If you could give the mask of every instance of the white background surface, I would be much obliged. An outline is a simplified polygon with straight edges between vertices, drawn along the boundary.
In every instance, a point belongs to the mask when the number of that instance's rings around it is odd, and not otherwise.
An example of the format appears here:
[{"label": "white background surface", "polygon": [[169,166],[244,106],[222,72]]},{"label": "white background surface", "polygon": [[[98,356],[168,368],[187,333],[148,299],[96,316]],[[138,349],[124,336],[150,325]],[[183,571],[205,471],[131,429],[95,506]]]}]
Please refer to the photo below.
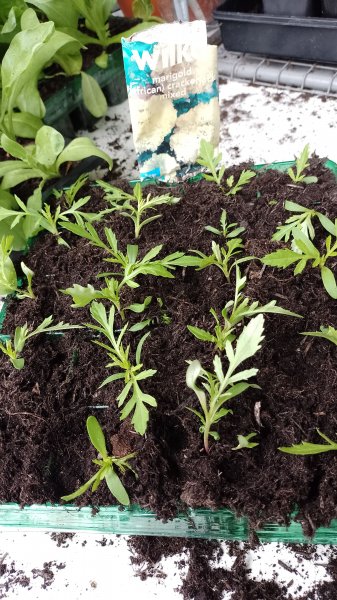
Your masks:
[{"label": "white background surface", "polygon": [[[60,598],[64,600],[88,600],[92,598],[109,598],[118,597],[124,600],[173,600],[181,597],[175,590],[179,584],[183,571],[178,572],[174,556],[157,567],[168,575],[165,579],[149,578],[145,581],[135,577],[125,539],[107,535],[108,543],[104,548],[99,542],[103,536],[88,533],[75,535],[66,547],[58,547],[48,534],[41,532],[26,533],[3,530],[0,537],[0,556],[7,565],[14,561],[16,570],[21,569],[30,579],[30,586],[25,589],[20,586],[11,585],[7,595],[3,596],[6,577],[0,577],[0,597],[19,598],[23,600],[33,600]],[[271,88],[256,87],[245,84],[231,82],[220,85],[220,96],[222,115],[221,147],[226,165],[252,159],[256,163],[289,160],[299,153],[306,143],[320,155],[337,161],[336,128],[336,100],[305,95],[295,92],[277,91]],[[272,578],[276,563],[279,580],[285,583],[295,580],[294,585],[289,588],[290,593],[300,584],[307,589],[327,577],[324,566],[305,560],[300,565],[289,548],[267,543],[256,551],[247,553],[247,561],[252,569],[252,577],[260,578],[262,572],[266,578]],[[121,105],[109,109],[108,118],[101,119],[91,137],[115,158],[124,177],[137,176],[126,101]],[[43,580],[39,576],[33,579],[32,569],[42,569],[44,562],[66,563],[63,569],[50,566],[55,576],[47,590],[42,588]],[[296,576],[278,565],[280,559],[293,568],[299,568]],[[325,563],[330,551],[327,547],[321,549],[320,563]],[[230,560],[225,551],[225,565],[230,567]],[[113,148],[116,144],[120,146],[119,151]]]}]

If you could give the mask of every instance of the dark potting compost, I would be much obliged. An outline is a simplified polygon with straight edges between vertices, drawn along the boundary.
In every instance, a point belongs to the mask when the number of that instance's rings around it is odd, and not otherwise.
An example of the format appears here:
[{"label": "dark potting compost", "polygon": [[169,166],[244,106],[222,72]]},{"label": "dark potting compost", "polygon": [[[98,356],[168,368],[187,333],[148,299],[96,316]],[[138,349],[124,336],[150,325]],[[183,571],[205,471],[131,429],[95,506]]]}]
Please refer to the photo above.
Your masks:
[{"label": "dark potting compost", "polygon": [[[212,330],[214,323],[210,308],[219,312],[234,295],[234,276],[229,284],[216,266],[198,271],[191,267],[176,269],[174,279],[140,276],[138,289],[123,288],[124,303],[142,302],[147,295],[154,299],[142,318],[151,318],[151,333],[143,345],[142,361],[146,369],[157,369],[156,375],[144,381],[143,390],[157,399],[158,408],[151,408],[146,436],[136,434],[128,418],[121,423],[115,400],[123,387],[118,380],[100,389],[101,382],[113,372],[105,367],[108,361],[105,350],[92,343],[93,333],[85,329],[69,331],[60,336],[42,335],[31,338],[24,349],[25,367],[17,372],[2,355],[0,359],[0,502],[36,503],[59,502],[61,496],[73,492],[94,474],[94,453],[84,425],[89,414],[97,417],[105,433],[109,449],[115,457],[137,451],[132,463],[138,477],[129,470],[122,478],[132,503],[155,511],[159,517],[167,519],[189,507],[228,508],[249,517],[253,529],[268,521],[286,523],[296,505],[308,534],[337,516],[336,487],[337,455],[333,452],[307,457],[286,455],[276,449],[306,440],[318,443],[317,428],[335,440],[337,431],[335,406],[337,389],[336,346],[322,339],[300,336],[301,332],[337,325],[337,304],[324,290],[318,269],[307,268],[297,277],[290,268],[282,270],[264,266],[258,259],[280,245],[270,241],[277,227],[290,217],[283,204],[287,199],[317,210],[334,220],[337,215],[337,185],[335,177],[317,158],[311,160],[310,175],[316,175],[319,183],[294,185],[287,174],[272,170],[262,171],[234,196],[227,197],[216,185],[203,180],[170,188],[152,185],[147,192],[169,193],[181,198],[177,205],[160,207],[162,217],[144,227],[135,241],[131,221],[115,211],[95,225],[101,237],[106,226],[114,230],[123,253],[128,243],[138,244],[141,257],[156,244],[164,244],[160,256],[179,250],[190,254],[192,248],[210,254],[213,236],[204,226],[219,227],[221,212],[226,208],[228,221],[245,228],[241,236],[245,245],[244,254],[257,258],[241,265],[241,272],[247,276],[245,295],[264,304],[276,299],[279,306],[302,315],[303,319],[275,314],[265,315],[265,338],[258,353],[243,366],[259,368],[255,381],[261,389],[251,388],[227,404],[234,411],[216,425],[220,441],[210,440],[210,454],[205,453],[198,420],[186,407],[198,409],[197,397],[185,384],[187,360],[199,359],[205,369],[211,370],[214,356],[213,346],[195,339],[187,329],[187,324]],[[55,237],[41,233],[24,261],[35,273],[32,285],[38,299],[10,300],[2,332],[12,335],[16,326],[26,323],[34,327],[51,314],[56,322],[85,323],[91,320],[89,308],[71,309],[71,298],[59,291],[75,284],[100,286],[97,274],[107,269],[104,252],[69,232],[61,234],[70,246],[58,245]],[[76,500],[79,505],[101,506],[116,503],[103,483],[94,494],[87,493]],[[258,447],[233,451],[239,434],[244,435],[255,431]],[[102,188],[91,187],[90,213],[107,206]],[[143,332],[128,334],[132,355]],[[317,225],[316,244],[323,248],[324,230]],[[238,175],[247,164],[226,170],[225,177]],[[140,318],[128,312],[129,325]],[[127,189],[125,181],[113,183]]]}]

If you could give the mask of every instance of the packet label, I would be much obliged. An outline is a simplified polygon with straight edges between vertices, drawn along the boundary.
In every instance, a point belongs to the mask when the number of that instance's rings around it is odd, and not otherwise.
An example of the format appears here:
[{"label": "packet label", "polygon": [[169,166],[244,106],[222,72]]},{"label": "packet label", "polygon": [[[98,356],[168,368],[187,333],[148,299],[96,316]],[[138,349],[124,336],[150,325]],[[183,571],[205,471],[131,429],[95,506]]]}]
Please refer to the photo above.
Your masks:
[{"label": "packet label", "polygon": [[140,179],[155,178],[166,181],[174,181],[188,178],[200,171],[201,167],[196,164],[201,139],[205,139],[217,148],[219,141],[219,110],[217,72],[217,47],[208,45],[207,40],[206,23],[202,21],[194,21],[190,23],[176,23],[160,25],[136,34],[128,39],[122,38],[122,46],[133,134],[140,172]]}]

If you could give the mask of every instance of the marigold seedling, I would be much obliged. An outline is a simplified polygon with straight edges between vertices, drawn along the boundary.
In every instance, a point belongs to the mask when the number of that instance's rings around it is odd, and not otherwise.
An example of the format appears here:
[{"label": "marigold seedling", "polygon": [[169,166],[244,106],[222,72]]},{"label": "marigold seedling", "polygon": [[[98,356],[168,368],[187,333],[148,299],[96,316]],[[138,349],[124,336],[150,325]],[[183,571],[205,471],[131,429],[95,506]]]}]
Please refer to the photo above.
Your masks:
[{"label": "marigold seedling", "polygon": [[53,317],[49,316],[36,328],[32,331],[26,322],[23,326],[16,327],[13,339],[9,337],[4,343],[0,342],[0,350],[3,354],[7,355],[14,368],[21,370],[24,366],[24,358],[20,357],[26,343],[31,338],[39,334],[66,331],[72,329],[77,329],[82,328],[82,326],[63,323],[62,321],[55,325],[52,325]]},{"label": "marigold seedling", "polygon": [[20,221],[27,240],[36,235],[41,231],[45,230],[57,237],[58,243],[68,246],[61,236],[60,227],[72,217],[80,226],[85,221],[98,221],[105,215],[107,211],[103,211],[99,213],[93,213],[85,212],[81,210],[91,200],[91,196],[87,196],[76,200],[73,199],[70,207],[63,211],[59,204],[53,211],[49,203],[42,203],[42,191],[38,187],[25,205],[16,195],[14,197],[18,207],[17,209],[8,209],[0,206],[0,221],[7,220],[13,229]]},{"label": "marigold seedling", "polygon": [[135,363],[130,360],[130,345],[124,346],[123,340],[128,328],[127,323],[117,334],[114,323],[115,317],[115,309],[112,305],[108,314],[103,304],[95,301],[90,306],[91,317],[99,324],[86,323],[87,327],[104,335],[109,340],[109,345],[104,343],[99,340],[93,340],[94,343],[102,347],[106,350],[111,362],[107,363],[107,368],[117,368],[118,372],[108,377],[101,383],[100,388],[116,380],[124,380],[124,388],[117,398],[118,407],[123,407],[119,419],[124,420],[134,411],[132,417],[132,423],[135,429],[139,434],[144,435],[146,431],[149,417],[149,413],[146,404],[156,408],[157,404],[156,399],[152,396],[143,392],[140,387],[139,382],[155,375],[157,371],[153,369],[144,370],[141,361],[141,354],[144,343],[150,333],[149,332],[142,336],[137,346],[135,354]]},{"label": "marigold seedling", "polygon": [[226,193],[226,196],[235,195],[240,191],[241,191],[244,186],[248,184],[250,180],[256,176],[256,173],[250,170],[243,170],[240,174],[238,181],[235,184],[234,176],[232,175],[226,179],[226,183],[229,189]]},{"label": "marigold seedling", "polygon": [[295,158],[296,169],[296,173],[292,167],[287,170],[288,175],[294,183],[306,183],[304,184],[316,183],[318,180],[316,176],[309,176],[305,175],[304,171],[309,167],[309,154],[310,156],[309,147],[308,143],[304,148],[299,157]]},{"label": "marigold seedling", "polygon": [[233,174],[226,179],[226,184],[229,189],[226,191],[222,185],[222,181],[225,169],[225,166],[221,164],[222,162],[222,154],[220,153],[216,154],[214,148],[211,143],[201,139],[199,154],[196,162],[207,169],[209,173],[202,173],[203,178],[209,181],[215,182],[220,188],[226,196],[235,195],[257,174],[250,170],[243,170],[240,175],[238,181],[235,183]]},{"label": "marigold seedling", "polygon": [[136,475],[129,463],[136,455],[134,452],[123,457],[108,456],[104,434],[98,420],[92,415],[87,418],[86,424],[88,435],[93,446],[98,453],[99,459],[93,459],[92,462],[99,467],[94,476],[90,478],[87,482],[71,494],[61,497],[61,500],[68,502],[73,500],[83,494],[91,487],[91,491],[95,492],[102,481],[105,481],[113,497],[122,505],[128,506],[130,502],[128,494],[116,471],[119,470],[123,475],[128,468]]},{"label": "marigold seedling", "polygon": [[250,440],[258,434],[254,432],[245,436],[243,435],[237,435],[238,442],[237,446],[232,448],[232,450],[249,449],[251,449],[258,446],[260,444],[257,442],[250,442]]},{"label": "marigold seedling", "polygon": [[190,332],[198,339],[202,341],[213,343],[218,350],[224,351],[227,341],[232,342],[236,337],[235,328],[243,322],[245,318],[251,318],[258,314],[279,314],[292,317],[303,318],[298,314],[278,306],[277,305],[275,299],[266,304],[261,306],[257,300],[250,304],[250,299],[244,296],[242,292],[246,284],[247,278],[241,275],[238,265],[236,265],[236,279],[234,300],[228,301],[221,312],[221,318],[213,308],[210,312],[216,322],[212,332],[201,328],[189,325],[187,327]]},{"label": "marigold seedling", "polygon": [[[174,278],[172,272],[179,266],[183,267],[195,265],[197,261],[196,257],[186,255],[182,252],[176,252],[160,259],[156,258],[162,250],[162,245],[156,246],[147,252],[142,259],[138,258],[138,245],[132,245],[128,244],[125,253],[120,250],[116,236],[111,229],[105,228],[106,243],[102,240],[93,226],[89,223],[78,224],[66,223],[63,227],[75,234],[88,240],[91,244],[104,250],[110,256],[105,261],[118,265],[119,271],[102,273],[98,274],[99,279],[104,277],[106,287],[99,290],[95,289],[92,285],[82,286],[75,284],[71,287],[60,291],[73,297],[73,307],[81,307],[85,306],[94,300],[106,298],[111,301],[123,320],[125,319],[125,311],[128,310],[140,313],[144,311],[152,300],[147,296],[143,302],[123,307],[121,300],[121,291],[124,286],[135,288],[140,287],[137,278],[141,275],[150,275],[167,278]],[[146,326],[147,322],[140,326],[133,326],[134,331]]]},{"label": "marigold seedling", "polygon": [[334,235],[335,239],[333,240],[330,234],[325,241],[325,253],[321,254],[311,241],[299,229],[295,228],[292,233],[294,241],[296,245],[296,250],[286,249],[281,249],[266,255],[261,259],[262,263],[277,268],[286,268],[297,263],[294,272],[294,276],[302,273],[309,261],[312,261],[312,267],[316,267],[320,269],[321,276],[324,287],[327,292],[332,298],[337,299],[337,286],[334,274],[330,268],[325,265],[328,260],[337,256],[337,218],[334,225]]},{"label": "marigold seedling", "polygon": [[221,227],[221,231],[208,225],[205,229],[217,235],[223,235],[225,239],[225,246],[221,246],[214,241],[211,242],[212,254],[206,256],[203,252],[196,250],[191,250],[195,255],[194,265],[198,271],[213,265],[219,268],[223,273],[228,281],[230,281],[230,275],[234,266],[251,260],[255,257],[251,256],[239,258],[236,257],[243,252],[244,246],[242,239],[236,236],[246,230],[242,227],[237,227],[236,223],[231,224],[227,222],[227,215],[225,209],[221,215],[220,221]]},{"label": "marigold seedling", "polygon": [[19,284],[14,264],[10,257],[12,249],[13,236],[6,236],[1,239],[0,244],[0,296],[6,296],[15,293],[18,299],[23,299],[25,298],[36,299],[32,287],[32,280],[35,273],[23,262],[21,262],[21,268],[27,280],[27,288],[23,289],[19,288]]},{"label": "marigold seedling", "polygon": [[121,215],[131,219],[134,225],[134,235],[137,240],[143,227],[161,217],[161,214],[156,214],[145,218],[146,213],[150,211],[156,211],[156,207],[162,205],[173,205],[179,202],[181,198],[174,197],[169,194],[151,197],[151,193],[144,196],[141,184],[138,181],[133,190],[133,194],[130,194],[106,182],[100,180],[96,182],[103,188],[106,193],[104,197],[110,204],[113,210],[121,211]]},{"label": "marigold seedling", "polygon": [[295,444],[290,447],[279,447],[278,450],[288,454],[301,455],[303,456],[308,455],[312,455],[330,451],[337,451],[337,442],[334,442],[324,434],[316,428],[317,433],[320,437],[328,443],[326,444],[318,444],[307,442],[302,442],[299,444]]},{"label": "marigold seedling", "polygon": [[[263,338],[264,319],[262,315],[257,315],[244,328],[237,340],[234,349],[231,342],[227,341],[225,350],[229,365],[225,374],[219,356],[214,357],[214,373],[205,370],[198,360],[189,361],[189,365],[186,375],[186,385],[195,392],[201,407],[202,413],[192,408],[187,409],[196,415],[201,422],[200,432],[203,433],[205,451],[209,453],[209,436],[219,440],[219,434],[211,428],[232,411],[223,407],[228,401],[240,395],[250,387],[259,387],[246,382],[257,374],[258,369],[252,368],[243,371],[235,372],[241,363],[255,355],[260,348]],[[196,385],[200,378],[202,387]]]},{"label": "marigold seedling", "polygon": [[313,331],[301,332],[301,335],[308,336],[317,337],[325,339],[331,342],[337,346],[337,330],[331,326],[326,327],[322,326],[321,326],[319,331]]}]

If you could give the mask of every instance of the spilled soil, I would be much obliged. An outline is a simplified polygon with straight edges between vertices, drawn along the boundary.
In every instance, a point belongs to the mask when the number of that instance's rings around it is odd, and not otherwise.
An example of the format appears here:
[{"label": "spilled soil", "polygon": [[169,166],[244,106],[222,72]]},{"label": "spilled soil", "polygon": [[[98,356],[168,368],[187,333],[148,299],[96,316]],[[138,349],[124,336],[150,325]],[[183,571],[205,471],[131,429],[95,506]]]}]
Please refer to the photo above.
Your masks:
[{"label": "spilled soil", "polygon": [[[337,472],[337,456],[332,452],[309,457],[288,456],[277,449],[304,440],[318,442],[317,428],[334,439],[337,432],[335,402],[337,389],[336,346],[323,340],[301,336],[300,332],[317,330],[322,325],[337,325],[337,303],[326,294],[317,269],[308,268],[295,278],[291,269],[278,270],[263,266],[259,258],[279,245],[269,241],[276,228],[290,215],[284,209],[285,198],[316,209],[334,219],[337,214],[337,187],[334,175],[314,158],[309,172],[318,176],[318,184],[294,186],[287,174],[271,171],[261,172],[234,197],[227,196],[215,185],[204,181],[179,185],[168,190],[182,200],[174,206],[160,207],[161,218],[144,227],[138,240],[134,239],[131,221],[117,212],[108,214],[96,227],[102,236],[104,227],[112,227],[124,252],[128,243],[138,243],[140,257],[156,244],[162,244],[161,257],[178,250],[188,252],[195,248],[210,255],[213,236],[204,226],[218,227],[222,209],[226,209],[229,221],[243,226],[244,253],[257,257],[241,266],[247,280],[245,295],[264,304],[274,299],[282,307],[303,315],[303,319],[273,314],[265,316],[265,338],[260,351],[246,366],[259,368],[254,387],[227,404],[233,412],[216,425],[220,440],[211,442],[209,455],[204,452],[198,420],[187,408],[198,408],[197,398],[185,384],[186,360],[199,359],[205,368],[212,369],[214,347],[194,338],[185,327],[189,324],[211,330],[214,324],[209,308],[220,311],[234,296],[234,271],[229,283],[215,266],[202,270],[176,268],[174,279],[139,276],[139,289],[124,288],[123,304],[154,298],[144,318],[151,318],[150,334],[143,347],[142,361],[146,369],[156,369],[156,375],[144,381],[141,389],[155,397],[159,407],[151,409],[148,429],[144,438],[135,433],[129,420],[121,422],[115,400],[122,388],[119,380],[99,389],[101,382],[115,371],[105,368],[109,360],[104,349],[92,343],[93,334],[85,329],[71,331],[62,336],[38,336],[31,338],[24,349],[25,369],[16,372],[2,355],[0,361],[0,501],[24,504],[59,501],[61,495],[74,491],[93,475],[95,453],[86,434],[85,422],[88,415],[96,415],[105,431],[108,447],[117,456],[137,451],[133,464],[137,477],[129,471],[122,477],[132,502],[155,511],[162,518],[169,518],[187,507],[226,507],[249,517],[252,529],[267,521],[286,523],[295,505],[308,534],[337,516],[335,483]],[[34,328],[48,315],[74,324],[91,321],[89,309],[71,309],[71,298],[60,291],[75,284],[102,286],[97,274],[112,269],[103,251],[67,232],[63,236],[70,246],[59,245],[51,234],[41,234],[24,260],[33,271],[36,300],[10,301],[2,332],[13,335],[15,327],[26,322]],[[107,505],[115,502],[103,484],[93,496],[89,492],[77,500],[79,505]],[[233,451],[239,434],[256,433],[257,448]],[[106,208],[101,188],[91,188],[92,201],[87,210]],[[126,336],[132,358],[143,331]],[[323,248],[323,232],[317,220],[315,244]],[[224,174],[237,177],[244,164]],[[160,194],[169,191],[163,186],[147,190]],[[138,318],[129,311],[127,315],[130,326]],[[224,370],[228,363],[222,354]],[[118,182],[125,190],[128,184]],[[117,316],[116,327],[122,326]]]}]

